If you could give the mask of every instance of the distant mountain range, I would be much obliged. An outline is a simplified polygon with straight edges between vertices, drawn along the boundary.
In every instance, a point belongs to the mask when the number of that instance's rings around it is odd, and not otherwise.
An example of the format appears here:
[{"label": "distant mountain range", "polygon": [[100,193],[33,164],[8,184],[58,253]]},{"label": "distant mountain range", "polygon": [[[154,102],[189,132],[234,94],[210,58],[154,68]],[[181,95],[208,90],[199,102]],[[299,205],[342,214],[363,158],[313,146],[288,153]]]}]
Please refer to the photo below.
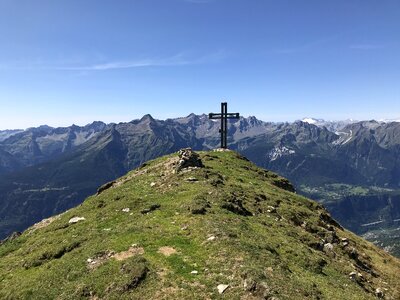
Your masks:
[{"label": "distant mountain range", "polygon": [[[70,208],[82,202],[85,197],[95,192],[98,186],[116,178],[150,159],[176,151],[184,147],[191,147],[200,151],[219,147],[219,122],[209,120],[207,115],[191,115],[183,118],[156,120],[149,115],[127,123],[111,124],[97,122],[81,127],[52,128],[47,126],[13,131],[0,131],[0,239],[15,230],[21,230],[41,219]],[[393,242],[392,235],[382,240],[375,230],[397,228],[400,215],[400,122],[348,121],[333,122],[309,118],[289,123],[278,123],[264,122],[254,117],[248,117],[230,122],[228,142],[230,148],[238,151],[260,166],[274,171],[290,179],[295,185],[298,192],[322,202],[344,226],[360,234],[374,231],[374,239],[383,246],[391,246],[390,250],[395,251],[399,245]]]}]

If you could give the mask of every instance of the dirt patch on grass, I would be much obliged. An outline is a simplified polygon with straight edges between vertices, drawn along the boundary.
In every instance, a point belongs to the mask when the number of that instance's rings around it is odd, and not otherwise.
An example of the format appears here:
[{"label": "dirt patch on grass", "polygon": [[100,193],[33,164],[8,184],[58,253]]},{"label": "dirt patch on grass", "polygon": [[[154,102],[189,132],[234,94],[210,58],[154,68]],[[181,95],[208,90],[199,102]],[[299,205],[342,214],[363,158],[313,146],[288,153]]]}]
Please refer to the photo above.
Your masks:
[{"label": "dirt patch on grass", "polygon": [[164,246],[164,247],[159,248],[158,253],[160,253],[168,257],[169,256],[170,256],[177,253],[177,250],[173,248],[168,246]]},{"label": "dirt patch on grass", "polygon": [[116,259],[117,261],[121,261],[126,260],[126,259],[137,255],[141,255],[145,253],[144,248],[135,246],[131,246],[127,251],[123,251],[118,253],[115,253],[112,257]]},{"label": "dirt patch on grass", "polygon": [[93,270],[97,268],[103,264],[115,254],[113,251],[102,251],[98,253],[93,257],[87,259],[87,266],[89,270]]},{"label": "dirt patch on grass", "polygon": [[98,268],[100,266],[110,259],[113,258],[118,261],[123,261],[129,258],[136,256],[141,255],[145,253],[144,248],[136,246],[137,245],[132,245],[127,251],[123,251],[117,253],[113,251],[102,251],[98,253],[93,257],[87,259],[87,267],[91,270]]}]

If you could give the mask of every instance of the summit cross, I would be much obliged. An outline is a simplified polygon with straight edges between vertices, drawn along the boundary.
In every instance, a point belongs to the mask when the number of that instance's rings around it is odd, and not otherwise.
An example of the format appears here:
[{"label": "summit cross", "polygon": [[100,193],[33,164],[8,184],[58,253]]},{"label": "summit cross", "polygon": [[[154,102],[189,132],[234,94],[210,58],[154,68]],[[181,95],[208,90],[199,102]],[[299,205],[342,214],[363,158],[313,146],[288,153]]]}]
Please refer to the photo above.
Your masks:
[{"label": "summit cross", "polygon": [[222,101],[221,106],[221,113],[209,113],[209,119],[220,119],[221,121],[221,127],[219,131],[221,134],[221,148],[227,149],[227,131],[228,133],[227,124],[227,120],[230,119],[239,119],[239,113],[228,113],[227,110],[227,103]]}]

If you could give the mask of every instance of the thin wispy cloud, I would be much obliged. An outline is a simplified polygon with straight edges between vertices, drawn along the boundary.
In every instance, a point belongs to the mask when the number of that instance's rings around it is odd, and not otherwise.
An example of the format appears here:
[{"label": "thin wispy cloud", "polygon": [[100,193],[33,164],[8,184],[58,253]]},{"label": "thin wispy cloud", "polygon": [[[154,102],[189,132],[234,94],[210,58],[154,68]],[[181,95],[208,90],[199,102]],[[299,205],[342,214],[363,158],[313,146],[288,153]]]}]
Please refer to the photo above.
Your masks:
[{"label": "thin wispy cloud", "polygon": [[204,55],[198,56],[181,53],[173,56],[161,58],[149,58],[126,60],[113,60],[90,63],[71,64],[62,62],[56,63],[44,63],[20,62],[16,64],[0,64],[0,69],[15,70],[49,70],[72,71],[103,71],[123,69],[129,69],[153,67],[167,67],[216,63],[220,62],[227,57],[226,52],[221,50],[216,52]]},{"label": "thin wispy cloud", "polygon": [[75,66],[66,66],[56,68],[62,70],[67,70],[90,71],[102,71],[120,69],[129,69],[151,67],[174,66],[179,66],[191,64],[195,62],[184,59],[179,56],[174,57],[157,59],[156,58],[148,59],[132,60],[118,61],[114,61],[98,63],[85,65]]},{"label": "thin wispy cloud", "polygon": [[348,48],[352,49],[361,50],[374,50],[386,48],[385,47],[384,45],[376,44],[354,44],[356,45],[352,45]]}]

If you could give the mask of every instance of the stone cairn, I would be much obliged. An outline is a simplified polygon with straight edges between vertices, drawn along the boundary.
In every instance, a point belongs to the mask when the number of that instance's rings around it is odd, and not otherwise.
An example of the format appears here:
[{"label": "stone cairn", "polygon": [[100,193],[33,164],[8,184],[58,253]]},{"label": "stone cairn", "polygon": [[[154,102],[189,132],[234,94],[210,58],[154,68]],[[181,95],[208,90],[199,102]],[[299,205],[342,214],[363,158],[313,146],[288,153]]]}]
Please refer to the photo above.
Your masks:
[{"label": "stone cairn", "polygon": [[184,169],[193,168],[203,168],[204,166],[198,154],[195,152],[190,148],[185,148],[178,151],[179,159],[179,160],[176,166],[176,172],[179,172]]}]

